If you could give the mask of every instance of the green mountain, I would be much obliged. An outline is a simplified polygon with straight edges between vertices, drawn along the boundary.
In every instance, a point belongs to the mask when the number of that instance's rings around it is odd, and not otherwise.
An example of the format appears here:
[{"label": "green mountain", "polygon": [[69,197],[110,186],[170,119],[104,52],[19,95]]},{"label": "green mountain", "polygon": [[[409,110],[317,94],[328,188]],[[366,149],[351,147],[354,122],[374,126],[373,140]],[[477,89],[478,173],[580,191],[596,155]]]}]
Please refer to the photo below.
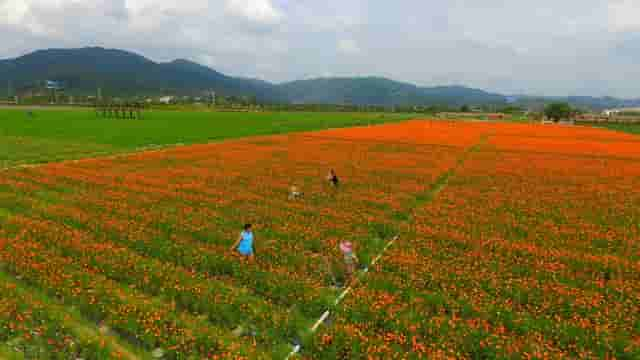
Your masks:
[{"label": "green mountain", "polygon": [[58,81],[64,85],[66,92],[79,95],[95,94],[99,87],[105,96],[157,95],[163,94],[194,95],[210,90],[226,95],[252,96],[263,102],[366,105],[424,105],[503,104],[505,100],[504,96],[458,86],[427,88],[377,77],[355,78],[331,78],[297,81],[281,84],[273,84],[265,81],[227,76],[200,64],[185,60],[177,60],[165,63],[158,63],[136,54],[120,50],[91,47],[93,48],[40,50],[14,59],[0,60],[0,96],[6,96],[8,89],[3,85],[11,83],[10,87],[21,91],[41,87],[46,80]]},{"label": "green mountain", "polygon": [[104,95],[120,96],[143,95],[176,94],[191,95],[211,90],[228,95],[242,95],[255,96],[262,101],[276,101],[285,99],[278,97],[278,91],[273,85],[227,76],[204,66],[185,60],[177,60],[166,63],[157,63],[138,55],[126,51],[100,48],[82,48],[80,49],[58,49],[42,50],[14,59],[0,61],[0,84],[10,83],[14,89],[25,89],[37,87],[47,80],[57,81],[63,84],[67,92],[74,94],[95,94],[99,87]]},{"label": "green mountain", "polygon": [[368,77],[364,78],[330,78],[296,81],[279,85],[291,101],[301,103],[323,103],[365,105],[370,104],[389,106],[398,105],[434,105],[439,104],[443,105],[486,104],[504,104],[505,98],[501,95],[493,94],[480,90],[467,88],[459,86],[437,87],[419,87],[414,85],[376,77]]}]

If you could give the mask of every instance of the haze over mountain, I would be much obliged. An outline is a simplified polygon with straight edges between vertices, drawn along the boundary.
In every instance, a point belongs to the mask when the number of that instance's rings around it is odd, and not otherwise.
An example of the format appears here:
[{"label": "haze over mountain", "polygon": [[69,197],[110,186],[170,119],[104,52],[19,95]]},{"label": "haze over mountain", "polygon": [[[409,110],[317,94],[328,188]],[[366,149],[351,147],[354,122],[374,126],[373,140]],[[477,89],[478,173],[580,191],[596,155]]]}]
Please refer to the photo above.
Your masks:
[{"label": "haze over mountain", "polygon": [[[211,90],[223,95],[252,96],[262,102],[332,104],[377,105],[391,106],[398,105],[449,105],[454,106],[492,104],[499,105],[507,103],[507,97],[481,90],[458,86],[423,87],[379,77],[335,78],[321,78],[276,84],[260,80],[228,76],[207,67],[188,60],[180,59],[169,62],[155,62],[137,54],[121,50],[90,47],[91,48],[39,50],[14,59],[0,60],[0,84],[8,84],[11,88],[19,90],[36,86],[46,80],[57,80],[64,84],[67,92],[74,94],[94,95],[99,87],[103,95],[118,96],[174,94],[179,95],[195,95]],[[608,98],[577,97],[573,98],[539,98],[518,96],[518,103],[531,104],[552,100],[568,100],[577,105],[594,108],[625,106],[637,106],[637,102]],[[0,96],[7,96],[8,87],[0,86]]]}]

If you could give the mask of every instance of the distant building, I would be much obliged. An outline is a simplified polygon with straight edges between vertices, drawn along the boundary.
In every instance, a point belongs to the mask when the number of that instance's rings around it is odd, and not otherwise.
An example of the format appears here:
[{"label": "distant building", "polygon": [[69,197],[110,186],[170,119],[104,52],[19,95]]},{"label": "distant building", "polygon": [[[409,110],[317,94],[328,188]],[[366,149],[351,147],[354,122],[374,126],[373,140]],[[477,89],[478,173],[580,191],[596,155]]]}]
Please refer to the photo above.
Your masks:
[{"label": "distant building", "polygon": [[603,111],[602,114],[606,116],[612,116],[627,112],[640,113],[640,108],[619,108],[617,109],[608,109]]},{"label": "distant building", "polygon": [[48,80],[45,81],[45,86],[47,89],[54,90],[60,90],[64,88],[64,87],[62,83],[63,82]]},{"label": "distant building", "polygon": [[165,104],[169,104],[174,101],[175,97],[173,96],[162,96],[164,97],[160,97],[158,101],[161,103]]}]

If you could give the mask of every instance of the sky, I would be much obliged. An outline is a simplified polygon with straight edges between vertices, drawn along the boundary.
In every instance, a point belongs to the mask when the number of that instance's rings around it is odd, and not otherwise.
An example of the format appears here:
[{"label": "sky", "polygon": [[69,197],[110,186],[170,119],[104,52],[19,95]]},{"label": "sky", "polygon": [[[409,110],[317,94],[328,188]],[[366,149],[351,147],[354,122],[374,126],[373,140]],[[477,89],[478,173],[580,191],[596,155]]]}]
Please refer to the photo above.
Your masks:
[{"label": "sky", "polygon": [[0,58],[13,58],[38,49],[99,46],[129,50],[159,62],[182,58],[198,62],[230,75],[258,78],[275,82],[331,76],[382,76],[423,86],[446,85],[464,85],[507,94],[611,96],[640,99],[640,0],[438,0],[76,0],[0,0]]}]

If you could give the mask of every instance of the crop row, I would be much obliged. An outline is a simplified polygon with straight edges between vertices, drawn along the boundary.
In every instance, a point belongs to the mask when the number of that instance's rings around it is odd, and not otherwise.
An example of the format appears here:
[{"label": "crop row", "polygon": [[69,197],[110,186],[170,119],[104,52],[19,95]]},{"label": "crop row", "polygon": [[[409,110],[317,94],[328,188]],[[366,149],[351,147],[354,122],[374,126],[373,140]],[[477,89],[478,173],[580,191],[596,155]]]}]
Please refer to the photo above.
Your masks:
[{"label": "crop row", "polygon": [[575,156],[519,152],[496,152],[491,142],[472,155],[450,180],[447,187],[432,203],[415,211],[413,229],[409,228],[405,240],[397,244],[371,274],[366,287],[359,288],[347,302],[331,328],[318,337],[308,355],[313,358],[358,357],[410,358],[485,357],[511,357],[634,358],[640,356],[640,269],[638,265],[639,244],[640,198],[637,188],[640,163],[616,158]]},{"label": "crop row", "polygon": [[136,357],[129,350],[116,342],[109,336],[88,330],[88,325],[83,323],[79,315],[53,301],[32,288],[28,288],[4,274],[0,274],[0,342],[5,343],[0,348],[0,353],[3,357],[64,359],[75,358],[97,359],[112,358],[121,358],[130,359]]},{"label": "crop row", "polygon": [[[230,353],[251,357],[276,356],[291,339],[301,338],[311,322],[335,296],[329,272],[340,272],[339,267],[326,268],[326,259],[337,257],[337,242],[342,239],[356,240],[364,261],[383,245],[383,238],[392,235],[394,218],[404,218],[414,195],[425,191],[435,179],[453,165],[461,149],[446,147],[416,147],[406,144],[353,143],[332,139],[325,140],[293,136],[273,137],[136,154],[126,157],[69,162],[5,173],[0,179],[0,222],[6,231],[0,255],[9,272],[68,306],[74,306],[90,321],[113,330],[120,338],[149,351],[160,348],[167,358],[222,356]],[[242,262],[228,249],[243,222],[256,222],[258,261],[252,264]],[[334,168],[341,175],[342,185],[336,192],[323,183],[327,169]],[[303,201],[287,201],[288,187],[295,183],[306,193]],[[249,337],[238,339],[229,334],[238,327],[249,331]]]}]

